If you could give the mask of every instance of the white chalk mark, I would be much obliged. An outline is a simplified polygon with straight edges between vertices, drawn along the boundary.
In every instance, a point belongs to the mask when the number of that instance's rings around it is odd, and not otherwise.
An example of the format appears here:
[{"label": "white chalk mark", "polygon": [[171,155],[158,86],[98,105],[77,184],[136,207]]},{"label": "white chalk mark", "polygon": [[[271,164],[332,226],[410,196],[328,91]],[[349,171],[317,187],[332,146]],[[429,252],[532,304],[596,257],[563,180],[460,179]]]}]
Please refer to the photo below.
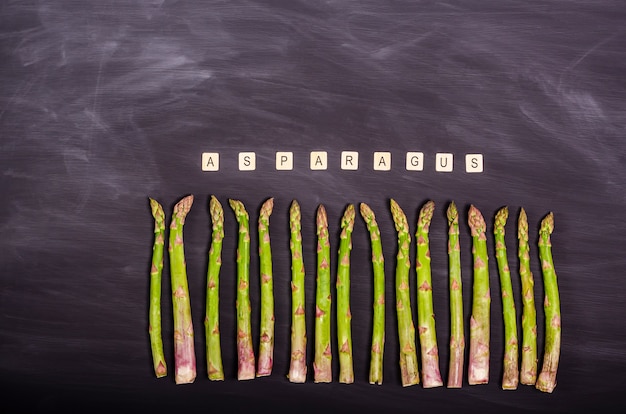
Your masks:
[{"label": "white chalk mark", "polygon": [[100,58],[95,87],[93,99],[91,112],[93,115],[92,119],[93,119],[91,132],[90,136],[93,134],[94,126],[98,123],[96,122],[97,114],[98,102],[98,98],[100,94],[100,86],[102,74],[104,63],[104,57],[105,51],[103,51]]},{"label": "white chalk mark", "polygon": [[[106,55],[110,56],[112,52],[117,46],[117,42],[106,42],[103,49],[100,57],[93,96],[93,101],[91,107],[91,111],[85,109],[85,113],[91,118],[91,127],[88,136],[88,148],[79,159],[84,163],[89,164],[89,158],[93,150],[94,135],[96,128],[103,129],[107,129],[106,127],[100,119],[99,113],[99,99],[101,92],[101,86],[103,69],[105,65]],[[89,199],[92,191],[93,183],[90,181],[88,186],[79,195],[80,199],[76,206],[75,210],[77,213],[81,213]],[[69,153],[66,152],[66,158]]]},{"label": "white chalk mark", "polygon": [[385,46],[378,48],[370,53],[371,56],[376,59],[384,59],[388,58],[399,50],[414,46],[426,39],[429,38],[433,31],[428,31],[430,32],[425,33],[418,37],[404,41],[398,42],[394,42]]},{"label": "white chalk mark", "polygon": [[611,35],[603,39],[594,45],[590,48],[581,56],[566,67],[562,74],[559,77],[558,87],[557,90],[561,91],[561,87],[563,79],[566,75],[572,71],[580,64],[598,49],[614,38],[623,33],[623,29],[617,31]]}]

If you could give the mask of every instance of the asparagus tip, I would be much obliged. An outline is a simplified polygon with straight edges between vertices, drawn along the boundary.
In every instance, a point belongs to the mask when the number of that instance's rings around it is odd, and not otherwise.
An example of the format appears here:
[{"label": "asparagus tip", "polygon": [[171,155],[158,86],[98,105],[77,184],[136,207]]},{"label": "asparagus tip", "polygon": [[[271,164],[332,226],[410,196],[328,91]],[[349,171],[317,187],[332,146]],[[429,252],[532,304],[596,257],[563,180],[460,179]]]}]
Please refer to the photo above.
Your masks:
[{"label": "asparagus tip", "polygon": [[518,222],[518,239],[523,241],[528,242],[528,226],[527,215],[523,207],[522,207],[519,215]]},{"label": "asparagus tip", "polygon": [[164,220],[165,215],[161,205],[155,199],[149,198],[151,207],[152,215],[156,221],[160,223]]},{"label": "asparagus tip", "polygon": [[194,195],[188,195],[180,200],[174,207],[173,213],[175,217],[176,217],[183,223],[186,216],[189,212],[192,206],[194,199]]},{"label": "asparagus tip", "polygon": [[508,207],[505,206],[500,209],[496,214],[495,218],[494,231],[496,233],[501,233],[504,235],[505,231],[505,227],[508,217]]},{"label": "asparagus tip", "polygon": [[349,204],[346,208],[343,217],[342,216],[341,228],[345,228],[349,230],[347,231],[352,231],[353,229],[355,217],[355,209],[353,204]]},{"label": "asparagus tip", "polygon": [[272,214],[273,210],[274,203],[274,199],[275,198],[271,197],[264,202],[261,208],[260,215],[267,218],[268,217]]},{"label": "asparagus tip", "polygon": [[222,205],[221,204],[218,199],[215,195],[211,195],[210,198],[209,204],[210,208],[212,206]]},{"label": "asparagus tip", "polygon": [[470,227],[472,236],[478,236],[485,231],[486,226],[485,221],[480,211],[474,205],[470,205],[468,216],[468,223]]},{"label": "asparagus tip", "polygon": [[224,221],[224,214],[222,205],[216,197],[212,195],[210,200],[209,207],[212,225],[213,235],[214,241],[221,241],[224,236],[224,231],[223,227]]},{"label": "asparagus tip", "polygon": [[373,210],[365,203],[360,203],[360,212],[363,218],[367,221],[369,217],[372,217],[373,215]]},{"label": "asparagus tip", "polygon": [[297,200],[294,199],[291,204],[290,209],[290,213],[292,216],[296,214],[297,212],[299,215],[300,211],[300,206]]},{"label": "asparagus tip", "polygon": [[456,205],[454,201],[451,201],[449,205],[447,211],[447,215],[448,223],[451,224],[457,220],[458,220],[458,211]]},{"label": "asparagus tip", "polygon": [[419,232],[420,227],[423,231],[428,232],[431,221],[434,213],[435,205],[434,201],[430,200],[423,205],[420,211],[418,222],[418,228],[417,232]]},{"label": "asparagus tip", "polygon": [[548,235],[552,234],[552,233],[554,229],[554,217],[552,212],[551,212],[542,220],[541,224],[540,233]]},{"label": "asparagus tip", "polygon": [[325,208],[323,204],[319,204],[317,211],[316,219],[318,230],[318,232],[320,228],[327,228],[328,224],[327,219],[327,213]]},{"label": "asparagus tip", "polygon": [[390,202],[392,215],[395,227],[396,227],[396,231],[401,232],[408,232],[408,222],[405,214],[401,208],[395,200],[391,198]]},{"label": "asparagus tip", "polygon": [[299,232],[300,230],[301,222],[300,224],[301,218],[301,214],[300,207],[297,201],[293,200],[289,210],[289,219],[291,232]]},{"label": "asparagus tip", "polygon": [[244,216],[247,220],[248,218],[248,214],[242,201],[233,199],[229,199],[229,204],[231,208],[234,212],[237,217]]},{"label": "asparagus tip", "polygon": [[228,199],[228,202],[232,210],[233,209],[236,213],[237,211],[237,209],[240,208],[241,202],[240,200],[234,199]]},{"label": "asparagus tip", "polygon": [[223,209],[221,204],[217,198],[213,195],[212,195],[210,199],[210,202],[209,207],[211,216],[214,220],[218,219],[223,216]]},{"label": "asparagus tip", "polygon": [[526,218],[526,214],[527,215],[525,210],[522,206],[520,209],[520,218],[522,217]]}]

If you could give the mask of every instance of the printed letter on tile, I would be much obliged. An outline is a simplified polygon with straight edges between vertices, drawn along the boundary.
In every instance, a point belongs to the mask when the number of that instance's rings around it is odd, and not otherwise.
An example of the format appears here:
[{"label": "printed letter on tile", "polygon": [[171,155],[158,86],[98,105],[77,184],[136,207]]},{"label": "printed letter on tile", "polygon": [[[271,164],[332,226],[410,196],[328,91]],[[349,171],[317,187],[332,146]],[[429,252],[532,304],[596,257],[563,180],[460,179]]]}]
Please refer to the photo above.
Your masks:
[{"label": "printed letter on tile", "polygon": [[341,154],[341,170],[358,170],[359,153],[355,151],[343,151]]},{"label": "printed letter on tile", "polygon": [[218,171],[219,169],[219,153],[203,153],[202,156],[202,170],[205,171]]},{"label": "printed letter on tile", "polygon": [[406,170],[415,171],[422,171],[424,168],[424,156],[423,152],[406,152]]},{"label": "printed letter on tile", "polygon": [[328,166],[327,157],[327,151],[312,151],[310,154],[310,170],[326,170]]},{"label": "printed letter on tile", "polygon": [[276,170],[292,170],[293,168],[293,153],[291,152],[276,152]]},{"label": "printed letter on tile", "polygon": [[256,169],[256,154],[253,152],[239,152],[239,171],[251,171]]},{"label": "printed letter on tile", "polygon": [[465,160],[466,168],[466,173],[483,173],[483,154],[466,154]]},{"label": "printed letter on tile", "polygon": [[435,170],[439,172],[453,172],[453,153],[436,153],[436,161]]},{"label": "printed letter on tile", "polygon": [[389,171],[391,168],[391,152],[374,152],[374,156],[373,167],[374,170],[383,171]]}]

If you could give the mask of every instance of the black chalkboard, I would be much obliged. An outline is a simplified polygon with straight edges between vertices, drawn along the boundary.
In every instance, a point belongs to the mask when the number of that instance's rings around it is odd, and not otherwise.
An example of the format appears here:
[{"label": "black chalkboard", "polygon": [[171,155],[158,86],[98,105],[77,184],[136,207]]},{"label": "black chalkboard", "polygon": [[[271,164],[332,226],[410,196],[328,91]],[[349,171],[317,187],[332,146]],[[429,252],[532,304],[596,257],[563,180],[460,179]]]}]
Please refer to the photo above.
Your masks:
[{"label": "black chalkboard", "polygon": [[[4,413],[138,409],[159,412],[220,409],[289,412],[455,411],[493,413],[623,411],[626,362],[623,289],[626,175],[623,139],[626,128],[626,9],[620,1],[222,1],[117,0],[102,1],[4,1],[0,8],[0,373]],[[454,199],[465,217],[471,203],[481,209],[492,232],[494,212],[508,204],[512,217],[507,225],[508,254],[520,313],[514,218],[524,206],[530,220],[532,270],[535,275],[537,304],[542,304],[543,288],[536,244],[539,221],[550,211],[554,213],[553,254],[560,283],[563,337],[557,389],[549,395],[524,385],[513,391],[501,391],[503,333],[497,269],[492,255],[489,264],[492,287],[491,377],[488,385],[430,389],[400,386],[393,292],[396,236],[388,207],[392,197],[406,210],[413,233],[420,206],[431,198],[437,205],[430,233],[434,300],[442,374],[447,375],[449,322],[445,207]],[[362,218],[355,223],[352,258],[355,384],[291,384],[286,378],[289,359],[290,273],[288,207],[294,198],[302,205],[308,314],[313,315],[315,283],[315,209],[324,203],[329,215],[333,260],[336,265],[340,215],[348,203],[367,202],[378,215],[385,250],[388,299],[384,384],[378,387],[367,383],[372,297],[369,238]],[[276,356],[273,376],[245,382],[236,381],[234,296],[237,225],[227,208],[221,293],[222,335],[226,380],[217,384],[206,379],[203,321],[210,224],[207,201],[213,193],[226,207],[229,197],[244,201],[254,222],[261,204],[269,196],[276,200],[270,226],[273,247],[276,301]],[[199,373],[194,384],[177,387],[172,377],[154,378],[147,331],[148,290],[153,223],[147,197],[161,201],[169,219],[174,203],[189,193],[196,198],[185,225],[185,243]],[[469,315],[472,260],[469,228],[462,219],[461,232],[465,311]],[[166,259],[163,294],[165,355],[173,368],[171,301]],[[258,336],[258,260],[253,231],[251,267],[253,333]],[[254,152],[257,168],[249,172],[238,168],[240,152]],[[341,169],[344,150],[359,153],[359,169]],[[291,152],[292,170],[276,169],[276,152]],[[204,171],[203,154],[219,154],[219,171]],[[311,152],[326,152],[326,170],[311,169]],[[407,169],[406,153],[421,152],[422,170]],[[466,154],[482,155],[482,170],[468,160]],[[312,356],[313,320],[309,317],[309,363]],[[543,344],[543,310],[539,308],[539,344]],[[373,153],[386,152],[383,166]],[[437,171],[449,161],[453,171]],[[414,268],[411,289],[415,301]]]}]

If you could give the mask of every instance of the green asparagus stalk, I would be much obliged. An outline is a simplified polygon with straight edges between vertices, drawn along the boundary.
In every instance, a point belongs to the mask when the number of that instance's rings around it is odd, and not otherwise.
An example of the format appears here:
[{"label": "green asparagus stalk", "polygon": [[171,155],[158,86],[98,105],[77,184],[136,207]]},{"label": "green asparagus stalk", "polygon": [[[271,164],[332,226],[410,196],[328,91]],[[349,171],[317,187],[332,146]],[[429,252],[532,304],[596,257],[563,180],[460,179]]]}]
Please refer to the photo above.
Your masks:
[{"label": "green asparagus stalk", "polygon": [[274,340],[274,305],[273,282],[272,256],[269,231],[269,220],[273,210],[273,197],[264,202],[261,208],[258,223],[259,250],[261,298],[260,337],[259,354],[257,372],[257,377],[268,376],[271,374],[273,366]]},{"label": "green asparagus stalk", "polygon": [[301,219],[301,214],[300,207],[297,201],[293,200],[290,209],[290,241],[292,281],[291,279],[292,301],[291,349],[290,365],[288,377],[290,382],[297,383],[305,383],[307,372],[306,357],[306,345],[307,341],[306,332],[305,307],[305,271],[302,254]]},{"label": "green asparagus stalk", "polygon": [[373,324],[369,380],[370,384],[376,384],[381,385],[383,381],[383,361],[385,334],[385,285],[384,262],[380,232],[374,213],[370,207],[364,203],[360,203],[360,210],[361,214],[366,224],[369,232],[372,252],[372,262],[374,283],[373,308]]},{"label": "green asparagus stalk", "polygon": [[502,389],[507,390],[512,390],[517,389],[519,377],[518,364],[518,344],[517,331],[516,312],[509,267],[508,263],[505,239],[505,227],[508,217],[508,207],[503,207],[497,213],[495,217],[494,233],[496,256],[500,279],[504,328],[504,352]]},{"label": "green asparagus stalk", "polygon": [[534,296],[534,280],[533,275],[530,269],[530,259],[528,239],[528,225],[526,211],[522,208],[519,215],[518,224],[518,233],[519,247],[518,245],[519,268],[522,292],[522,357],[520,373],[520,382],[525,385],[535,385],[537,376],[537,334],[536,311]]},{"label": "green asparagus stalk", "polygon": [[396,268],[396,305],[398,324],[398,328],[400,351],[400,360],[401,380],[404,387],[412,385],[419,384],[419,368],[416,351],[415,342],[415,330],[412,317],[409,288],[409,284],[410,258],[409,251],[411,240],[408,222],[405,214],[395,200],[391,199],[390,203],[392,215],[397,233],[398,241],[398,248]]},{"label": "green asparagus stalk", "polygon": [[155,236],[154,239],[151,270],[150,273],[150,294],[149,317],[149,332],[153,361],[154,372],[158,379],[167,375],[167,369],[163,349],[161,325],[161,292],[165,227],[165,216],[161,205],[155,200],[150,197],[150,202],[152,214],[155,221],[154,232]]},{"label": "green asparagus stalk", "polygon": [[207,368],[208,376],[209,380],[224,380],[223,366],[221,352],[221,344],[219,324],[219,275],[222,261],[221,258],[222,246],[224,235],[224,214],[222,205],[215,196],[211,196],[209,204],[209,208],[212,222],[212,239],[209,254],[207,281],[206,308],[206,313],[204,322],[205,328]]},{"label": "green asparagus stalk", "polygon": [[450,307],[451,328],[450,345],[449,373],[447,387],[450,388],[461,388],[463,380],[464,352],[465,347],[462,286],[460,256],[459,227],[458,222],[458,211],[454,202],[451,202],[447,210],[447,216],[449,228],[448,235],[449,275]]},{"label": "green asparagus stalk", "polygon": [[339,261],[338,265],[336,285],[337,297],[337,329],[339,353],[339,382],[349,384],[354,382],[352,346],[350,298],[350,254],[352,247],[352,234],[355,217],[355,210],[353,204],[349,204],[346,209],[342,218],[341,223],[340,245],[338,255]]},{"label": "green asparagus stalk", "polygon": [[422,208],[419,215],[416,234],[417,244],[417,251],[416,268],[418,289],[417,293],[418,313],[418,330],[421,349],[422,365],[422,380],[424,388],[438,387],[443,385],[439,367],[439,360],[432,295],[431,264],[429,245],[429,230],[435,206],[433,201],[428,201]]},{"label": "green asparagus stalk", "polygon": [[194,346],[194,335],[188,286],[183,238],[183,229],[186,217],[191,208],[193,201],[193,194],[185,197],[175,205],[170,227],[169,242],[170,271],[173,309],[174,346],[175,362],[175,384],[182,384],[192,383],[196,376],[196,360]]},{"label": "green asparagus stalk", "polygon": [[490,337],[490,294],[487,247],[486,240],[486,226],[483,216],[475,206],[471,205],[469,211],[468,220],[473,241],[473,269],[474,273],[473,290],[472,313],[470,320],[470,341],[468,382],[470,385],[487,384],[489,379]]},{"label": "green asparagus stalk", "polygon": [[230,206],[234,212],[239,226],[238,235],[237,262],[237,296],[236,300],[237,322],[237,328],[238,380],[248,380],[255,378],[255,357],[252,343],[251,326],[251,308],[249,294],[249,277],[250,245],[249,216],[242,202],[238,200],[229,199]]},{"label": "green asparagus stalk", "polygon": [[315,353],[313,366],[314,370],[314,382],[319,383],[327,383],[332,381],[332,362],[330,321],[331,315],[331,297],[330,256],[330,247],[328,229],[327,215],[324,205],[319,205],[316,217],[318,242],[317,247],[317,268],[316,291],[315,339]]},{"label": "green asparagus stalk", "polygon": [[561,323],[560,300],[557,279],[552,256],[550,235],[552,234],[554,227],[554,220],[553,213],[549,213],[542,221],[539,233],[539,240],[538,245],[542,271],[545,294],[544,302],[545,324],[545,344],[544,355],[542,369],[538,377],[536,384],[536,388],[541,391],[551,393],[554,389],[556,385],[556,378],[560,354],[561,338]]}]

